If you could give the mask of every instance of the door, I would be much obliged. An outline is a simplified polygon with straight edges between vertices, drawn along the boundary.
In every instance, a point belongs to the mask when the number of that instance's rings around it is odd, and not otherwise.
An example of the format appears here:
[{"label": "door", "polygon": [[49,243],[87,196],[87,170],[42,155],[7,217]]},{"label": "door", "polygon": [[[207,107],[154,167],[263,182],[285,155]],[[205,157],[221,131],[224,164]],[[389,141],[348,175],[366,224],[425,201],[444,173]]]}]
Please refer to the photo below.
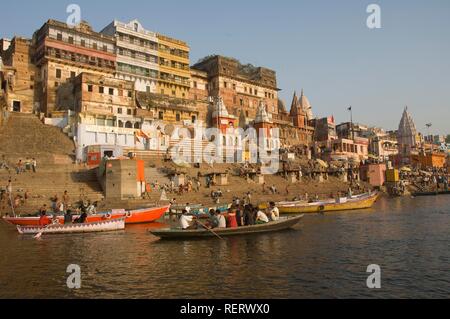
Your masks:
[{"label": "door", "polygon": [[13,101],[13,112],[20,112],[21,110],[21,102],[19,101]]}]

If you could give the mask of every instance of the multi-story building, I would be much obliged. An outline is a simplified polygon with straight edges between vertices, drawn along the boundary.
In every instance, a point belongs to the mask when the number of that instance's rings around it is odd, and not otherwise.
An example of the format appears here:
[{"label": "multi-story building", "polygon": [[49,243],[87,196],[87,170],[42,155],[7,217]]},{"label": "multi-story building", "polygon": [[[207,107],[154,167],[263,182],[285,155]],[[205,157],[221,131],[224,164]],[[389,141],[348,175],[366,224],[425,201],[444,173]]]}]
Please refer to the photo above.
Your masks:
[{"label": "multi-story building", "polygon": [[199,70],[191,69],[191,84],[189,94],[189,100],[194,101],[195,104],[199,113],[199,120],[203,122],[208,126],[213,126],[208,120],[208,113],[211,109],[210,108],[208,86],[208,77],[207,73]]},{"label": "multi-story building", "polygon": [[56,94],[60,85],[84,72],[88,72],[107,77],[112,77],[116,69],[115,38],[93,31],[91,27],[84,21],[77,26],[71,27],[64,23],[53,20],[48,20],[33,36],[33,43],[35,47],[35,51],[34,62],[38,69],[38,73],[36,79],[37,92],[41,111],[49,114],[56,109]]},{"label": "multi-story building", "polygon": [[350,139],[354,138],[355,137],[366,137],[369,129],[368,126],[356,123],[346,122],[344,123],[338,124],[336,127],[336,131],[339,138]]},{"label": "multi-story building", "polygon": [[33,48],[30,40],[18,37],[14,37],[12,41],[6,40],[0,40],[0,54],[2,65],[0,72],[0,87],[3,92],[9,111],[29,113],[33,112],[35,105],[35,82],[36,67],[32,64]]},{"label": "multi-story building", "polygon": [[159,34],[157,34],[158,44],[159,68],[159,78],[157,88],[157,93],[168,96],[179,98],[187,99],[189,94],[190,84],[190,70],[189,66],[190,62],[189,57],[190,48],[185,42],[178,40]]},{"label": "multi-story building", "polygon": [[241,64],[238,60],[221,56],[216,55],[206,57],[201,60],[192,67],[192,69],[206,72],[208,76],[208,90],[210,96],[221,96],[230,113],[238,117],[242,114],[250,121],[255,119],[258,107],[262,101],[266,107],[270,117],[276,119],[278,114],[278,92],[276,75],[275,71],[262,67],[256,67],[249,64],[245,65]]},{"label": "multi-story building", "polygon": [[391,159],[398,155],[398,146],[396,134],[390,132],[386,132],[380,128],[369,128],[367,132],[367,136],[365,136],[369,138],[369,153],[374,156],[379,160],[384,161]]},{"label": "multi-story building", "polygon": [[366,138],[356,137],[352,139],[339,138],[331,142],[331,146],[332,150],[331,157],[332,160],[353,160],[357,162],[368,159],[369,155],[368,151],[369,147],[369,140]]},{"label": "multi-story building", "polygon": [[125,23],[115,20],[102,30],[101,33],[115,38],[117,59],[117,69],[115,75],[117,78],[135,82],[135,90],[143,92],[156,93],[159,75],[158,40],[156,33],[146,30],[138,20],[133,20],[128,23]]},{"label": "multi-story building", "polygon": [[70,118],[67,119],[67,124],[71,126],[71,134],[76,142],[77,154],[77,159],[85,159],[87,147],[95,145],[117,145],[123,147],[130,147],[134,146],[135,140],[134,135],[136,130],[140,130],[142,126],[142,120],[136,117],[136,106],[135,99],[134,82],[117,79],[113,77],[105,77],[101,75],[83,72],[76,77],[67,81],[58,91],[57,96],[57,106],[61,106],[61,109],[69,110]]}]

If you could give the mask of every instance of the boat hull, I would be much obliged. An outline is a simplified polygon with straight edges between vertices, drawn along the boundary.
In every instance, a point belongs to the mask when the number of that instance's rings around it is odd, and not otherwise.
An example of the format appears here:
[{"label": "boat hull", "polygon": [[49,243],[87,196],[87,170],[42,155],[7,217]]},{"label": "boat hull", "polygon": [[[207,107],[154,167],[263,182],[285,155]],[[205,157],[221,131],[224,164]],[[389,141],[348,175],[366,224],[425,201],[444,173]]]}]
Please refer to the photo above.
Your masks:
[{"label": "boat hull", "polygon": [[49,225],[44,227],[26,226],[17,226],[17,229],[20,234],[27,235],[33,235],[41,233],[44,234],[65,234],[82,233],[105,232],[116,231],[125,229],[125,218],[121,218],[117,219],[113,219],[99,222],[92,222],[81,224],[59,225],[60,224],[53,225]]},{"label": "boat hull", "polygon": [[379,197],[378,192],[366,198],[359,198],[354,200],[350,200],[344,203],[326,202],[318,204],[314,203],[311,204],[293,205],[280,206],[278,207],[281,214],[301,214],[320,213],[341,211],[354,210],[358,210],[367,209],[372,207]]},{"label": "boat hull", "polygon": [[[167,211],[169,210],[170,206],[148,208],[133,210],[127,212],[123,210],[110,213],[105,213],[92,215],[87,217],[87,222],[91,223],[104,221],[106,220],[113,219],[126,218],[125,221],[126,224],[134,224],[149,223],[154,222],[162,218]],[[14,225],[25,226],[39,226],[39,217],[3,217],[4,220],[9,223]],[[58,220],[60,224],[64,224],[64,216],[57,216]],[[73,216],[74,219],[80,216]]]},{"label": "boat hull", "polygon": [[[283,218],[278,221],[265,224],[250,226],[244,226],[236,228],[216,229],[212,230],[221,237],[246,235],[266,233],[274,232],[288,229],[293,227],[299,223],[303,217],[303,216],[299,216],[288,218]],[[203,238],[210,238],[214,237],[217,238],[215,234],[208,230],[203,229],[197,230],[166,229],[160,229],[158,230],[150,230],[151,234],[162,239],[180,239],[185,240]]]}]

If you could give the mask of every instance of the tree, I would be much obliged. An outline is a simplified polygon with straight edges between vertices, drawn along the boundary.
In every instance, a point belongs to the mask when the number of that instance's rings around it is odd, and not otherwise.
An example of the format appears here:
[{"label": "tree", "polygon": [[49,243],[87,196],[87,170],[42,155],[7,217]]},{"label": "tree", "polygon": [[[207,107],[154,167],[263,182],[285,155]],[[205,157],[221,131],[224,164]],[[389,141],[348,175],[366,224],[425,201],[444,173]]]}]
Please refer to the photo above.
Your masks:
[{"label": "tree", "polygon": [[446,143],[450,144],[450,134],[448,135],[447,135],[446,139]]}]

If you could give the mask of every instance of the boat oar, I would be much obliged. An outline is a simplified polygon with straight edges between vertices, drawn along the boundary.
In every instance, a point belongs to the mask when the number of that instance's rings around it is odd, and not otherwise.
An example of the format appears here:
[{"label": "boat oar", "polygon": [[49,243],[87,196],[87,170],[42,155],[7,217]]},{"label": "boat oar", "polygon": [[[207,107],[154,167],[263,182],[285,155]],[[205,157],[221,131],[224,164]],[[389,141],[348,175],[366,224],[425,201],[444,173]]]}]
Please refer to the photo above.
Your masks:
[{"label": "boat oar", "polygon": [[213,234],[218,238],[222,240],[225,240],[221,237],[215,232],[211,229],[209,228],[205,225],[204,224],[197,220],[197,223],[207,230]]},{"label": "boat oar", "polygon": [[41,231],[34,236],[34,239],[39,239],[41,238],[44,231],[49,225],[47,225],[43,227]]}]

